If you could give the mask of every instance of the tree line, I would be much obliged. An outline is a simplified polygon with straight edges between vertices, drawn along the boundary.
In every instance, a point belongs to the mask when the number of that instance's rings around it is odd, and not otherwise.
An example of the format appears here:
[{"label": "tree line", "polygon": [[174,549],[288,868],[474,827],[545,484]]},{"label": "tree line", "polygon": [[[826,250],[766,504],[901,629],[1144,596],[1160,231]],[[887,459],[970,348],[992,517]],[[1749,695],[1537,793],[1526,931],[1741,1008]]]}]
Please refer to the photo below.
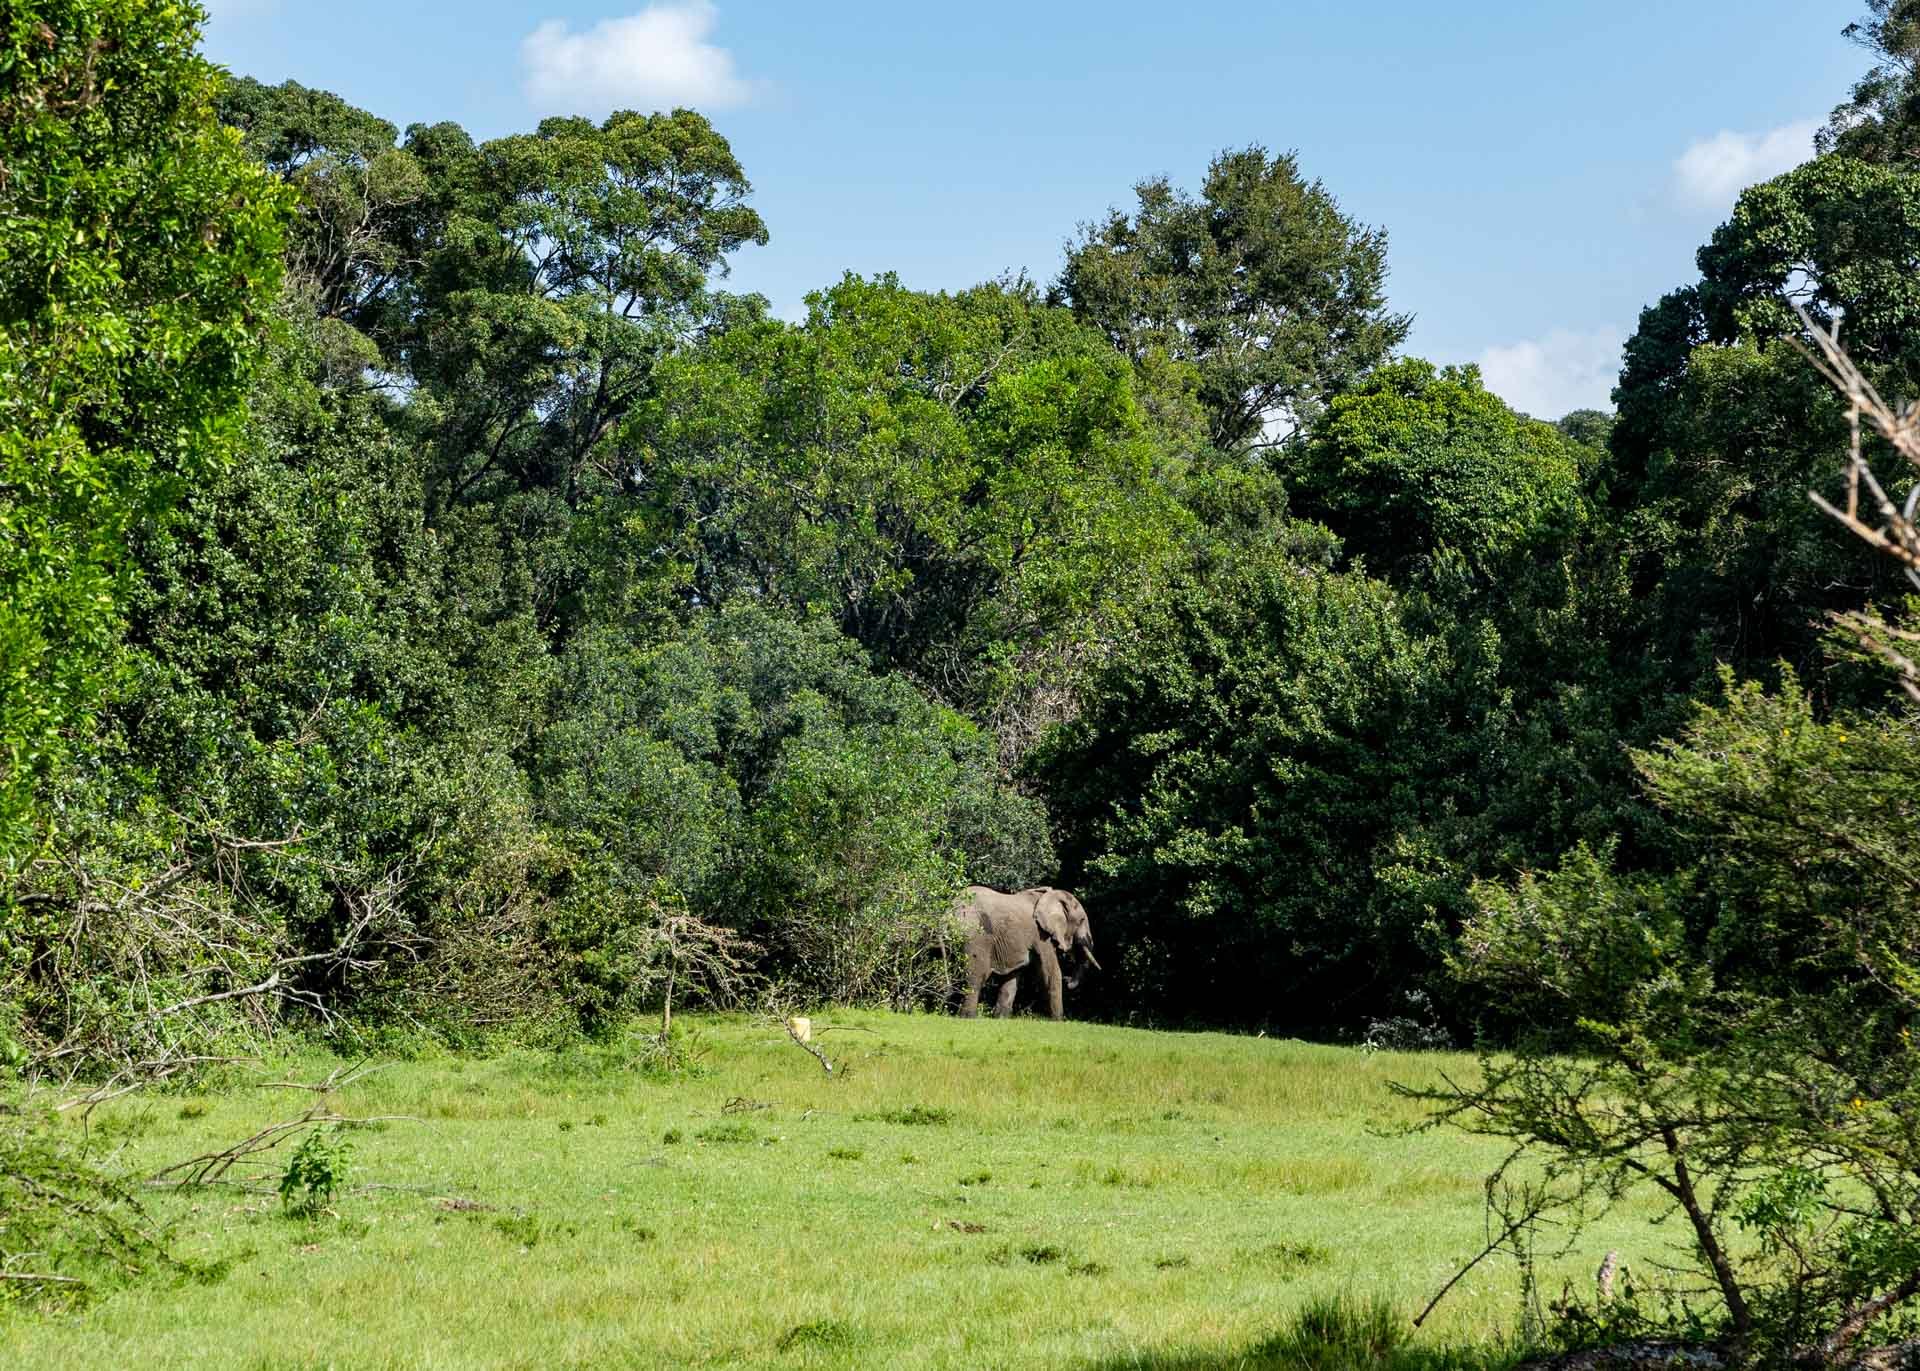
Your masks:
[{"label": "tree line", "polygon": [[1902,737],[1882,663],[1832,618],[1905,612],[1899,568],[1835,532],[1806,498],[1841,472],[1850,409],[1795,348],[1805,307],[1889,395],[1920,380],[1914,258],[1920,190],[1898,15],[1881,17],[1876,65],[1800,168],[1749,190],[1698,255],[1699,275],[1642,312],[1609,414],[1519,415],[1466,367],[1411,358],[1386,292],[1388,241],[1285,155],[1255,145],[1221,153],[1191,191],[1159,177],[1078,229],[1056,278],[922,292],[886,275],[825,283],[794,322],[725,287],[728,261],[770,236],[727,138],[696,111],[556,119],[486,142],[449,123],[400,128],[321,90],[224,76],[197,55],[197,15],[125,0],[38,0],[9,27],[0,136],[0,370],[9,417],[0,456],[0,1046],[14,1059],[106,1070],[219,1055],[290,1024],[438,1032],[596,1032],[699,974],[686,920],[744,939],[757,971],[811,1000],[936,1005],[952,985],[942,916],[962,883],[1068,885],[1084,896],[1111,956],[1078,1001],[1085,1013],[1318,1034],[1512,1039],[1558,1019],[1460,969],[1520,891],[1659,889],[1680,936],[1708,947],[1728,902],[1813,899],[1794,853],[1731,873],[1713,786],[1673,779],[1698,739],[1784,727],[1801,739]]}]

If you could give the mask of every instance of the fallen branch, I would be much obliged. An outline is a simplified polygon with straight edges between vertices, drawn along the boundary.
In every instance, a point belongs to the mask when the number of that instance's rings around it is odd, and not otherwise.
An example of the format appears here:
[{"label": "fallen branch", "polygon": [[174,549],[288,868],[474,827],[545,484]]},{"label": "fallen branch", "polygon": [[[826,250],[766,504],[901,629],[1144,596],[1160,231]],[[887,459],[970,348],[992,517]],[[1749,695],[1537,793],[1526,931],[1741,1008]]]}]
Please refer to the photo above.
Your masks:
[{"label": "fallen branch", "polygon": [[58,1113],[80,1108],[83,1118],[99,1105],[146,1088],[185,1070],[212,1065],[234,1065],[259,1062],[257,1057],[196,1054],[174,1056],[130,1064],[101,1084],[81,1094],[59,1102],[53,1106]]},{"label": "fallen branch", "polygon": [[828,1077],[834,1076],[834,1066],[824,1052],[810,1042],[802,1038],[794,1027],[790,1016],[781,1018],[782,1026],[788,1037],[799,1047],[817,1060]]},{"label": "fallen branch", "polygon": [[268,993],[278,988],[282,981],[277,970],[259,984],[191,998],[167,1007],[151,1015],[154,1021],[164,1020],[176,1014],[202,1005]]},{"label": "fallen branch", "polygon": [[[390,1121],[419,1121],[409,1116],[381,1116],[353,1117],[332,1112],[326,1104],[316,1104],[298,1118],[273,1124],[221,1151],[204,1154],[164,1169],[147,1180],[148,1187],[181,1188],[226,1183],[226,1174],[235,1164],[277,1147],[299,1129],[310,1126],[339,1125],[353,1126]],[[272,1081],[259,1083],[260,1088],[304,1090],[326,1096],[363,1079],[382,1066],[365,1057],[336,1067],[316,1082]],[[182,1171],[191,1173],[178,1181],[168,1181],[166,1177]]]},{"label": "fallen branch", "polygon": [[813,1032],[825,1033],[831,1029],[812,1029],[810,1019],[803,1020],[808,1028],[808,1036],[803,1036],[796,1018],[798,1011],[792,992],[776,986],[766,992],[759,1005],[756,1021],[777,1025],[790,1040],[819,1063],[824,1073],[830,1078],[835,1076],[837,1070],[830,1058],[809,1039]]},{"label": "fallen branch", "polygon": [[1715,1349],[1668,1342],[1649,1341],[1621,1344],[1566,1353],[1522,1363],[1515,1371],[1674,1371],[1678,1367],[1690,1371],[1722,1371],[1730,1365],[1724,1354]]},{"label": "fallen branch", "polygon": [[297,1090],[328,1094],[355,1083],[383,1067],[385,1063],[373,1064],[369,1058],[363,1058],[349,1066],[337,1067],[319,1082],[274,1081],[258,1083],[258,1088]]},{"label": "fallen branch", "polygon": [[297,1118],[269,1125],[225,1148],[203,1154],[174,1164],[154,1173],[145,1183],[148,1188],[169,1189],[199,1188],[227,1183],[227,1173],[235,1166],[276,1148],[300,1130],[330,1125],[355,1127],[394,1121],[421,1122],[412,1116],[373,1116],[357,1117],[338,1114],[322,1106],[316,1106]]}]

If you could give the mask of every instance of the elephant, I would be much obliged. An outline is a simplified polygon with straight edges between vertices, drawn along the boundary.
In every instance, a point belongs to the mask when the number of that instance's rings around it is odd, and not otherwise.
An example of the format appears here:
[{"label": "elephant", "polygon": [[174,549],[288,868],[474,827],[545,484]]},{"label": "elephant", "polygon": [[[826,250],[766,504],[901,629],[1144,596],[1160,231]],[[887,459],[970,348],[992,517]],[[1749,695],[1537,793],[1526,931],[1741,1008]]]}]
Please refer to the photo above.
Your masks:
[{"label": "elephant", "polygon": [[1075,988],[1087,970],[1101,970],[1094,954],[1087,910],[1071,892],[1050,887],[1035,887],[1011,893],[983,886],[968,886],[955,912],[966,931],[967,988],[960,1012],[963,1017],[977,1017],[982,988],[990,977],[1002,977],[994,1007],[997,1018],[1010,1016],[1018,992],[1020,971],[1036,961],[1046,986],[1050,1017],[1063,1019],[1063,988]]}]

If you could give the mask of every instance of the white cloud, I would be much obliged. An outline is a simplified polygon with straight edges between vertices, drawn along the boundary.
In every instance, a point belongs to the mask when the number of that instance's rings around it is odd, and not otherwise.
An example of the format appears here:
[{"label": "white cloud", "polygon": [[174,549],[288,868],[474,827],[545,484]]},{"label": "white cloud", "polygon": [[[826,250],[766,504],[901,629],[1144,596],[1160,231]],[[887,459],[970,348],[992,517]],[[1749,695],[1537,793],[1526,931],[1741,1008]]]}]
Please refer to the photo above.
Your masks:
[{"label": "white cloud", "polygon": [[564,20],[547,20],[522,41],[522,57],[527,98],[544,108],[600,112],[620,107],[651,111],[683,106],[712,110],[743,104],[753,93],[753,84],[737,74],[732,53],[707,41],[718,15],[710,0],[661,0],[630,16],[606,20],[576,34]]},{"label": "white cloud", "polygon": [[1555,329],[1543,337],[1485,349],[1477,359],[1486,386],[1514,408],[1539,419],[1554,420],[1580,408],[1611,409],[1610,394],[1618,375],[1624,338],[1620,333],[1611,330],[1579,331]]},{"label": "white cloud", "polygon": [[1743,189],[1788,171],[1813,155],[1812,139],[1820,123],[1806,119],[1761,132],[1741,133],[1726,130],[1692,142],[1673,163],[1674,192],[1683,206],[1692,210],[1729,210]]}]

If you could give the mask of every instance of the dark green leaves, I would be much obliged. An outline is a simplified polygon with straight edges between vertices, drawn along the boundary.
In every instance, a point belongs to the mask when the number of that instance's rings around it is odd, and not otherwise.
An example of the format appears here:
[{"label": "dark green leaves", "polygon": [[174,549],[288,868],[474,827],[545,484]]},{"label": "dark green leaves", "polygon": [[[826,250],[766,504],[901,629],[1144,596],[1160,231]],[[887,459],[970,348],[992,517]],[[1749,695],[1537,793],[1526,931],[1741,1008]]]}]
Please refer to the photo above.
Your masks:
[{"label": "dark green leaves", "polygon": [[1399,583],[1432,576],[1437,563],[1451,555],[1462,559],[1483,584],[1512,567],[1517,556],[1571,529],[1581,518],[1578,456],[1572,444],[1551,426],[1517,415],[1483,387],[1475,369],[1439,368],[1411,358],[1383,368],[1335,400],[1283,463],[1297,514],[1326,522],[1371,569]]},{"label": "dark green leaves", "polygon": [[1198,198],[1173,188],[1164,177],[1139,183],[1134,217],[1117,212],[1084,230],[1071,252],[1056,293],[1125,354],[1143,364],[1158,355],[1197,366],[1213,444],[1232,454],[1265,443],[1269,429],[1303,423],[1331,396],[1386,357],[1405,335],[1411,319],[1385,311],[1386,234],[1345,217],[1321,183],[1301,180],[1295,159],[1254,146],[1215,158]]},{"label": "dark green leaves", "polygon": [[998,654],[1017,655],[1047,638],[1096,621],[1163,557],[1184,517],[1162,482],[1164,457],[1135,398],[1129,367],[1091,334],[1021,290],[987,286],[955,296],[908,292],[892,279],[849,279],[812,298],[809,320],[800,327],[753,319],[660,366],[656,391],[626,429],[646,536],[679,561],[700,604],[748,596],[831,616],[887,665],[900,668],[971,704],[995,688],[980,673]]}]

